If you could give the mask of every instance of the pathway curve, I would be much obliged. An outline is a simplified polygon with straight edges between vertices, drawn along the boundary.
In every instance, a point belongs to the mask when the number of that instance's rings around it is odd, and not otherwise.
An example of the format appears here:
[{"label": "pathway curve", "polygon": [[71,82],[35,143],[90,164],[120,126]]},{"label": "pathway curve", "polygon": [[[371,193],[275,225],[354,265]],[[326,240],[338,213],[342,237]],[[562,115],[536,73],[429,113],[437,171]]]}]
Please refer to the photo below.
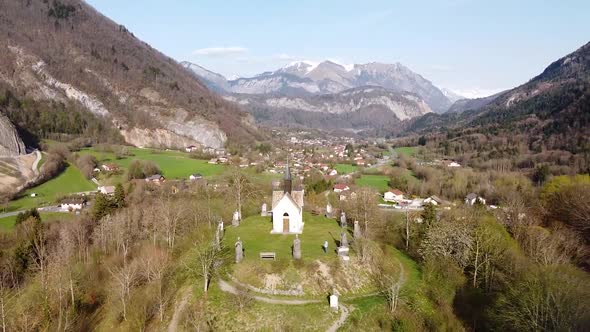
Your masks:
[{"label": "pathway curve", "polygon": [[341,304],[340,303],[339,307],[341,314],[340,318],[331,326],[328,328],[327,332],[336,332],[344,323],[348,317],[350,312],[349,313],[349,309],[345,306]]},{"label": "pathway curve", "polygon": [[173,332],[178,331],[178,326],[183,312],[188,304],[189,299],[191,294],[191,287],[187,287],[182,291],[180,300],[176,306],[171,320],[168,327],[168,332]]},{"label": "pathway curve", "polygon": [[36,153],[36,159],[33,164],[32,167],[32,171],[33,171],[35,175],[37,175],[39,174],[38,165],[42,158],[42,155],[40,151],[38,150],[33,151]]},{"label": "pathway curve", "polygon": [[[299,300],[281,299],[259,296],[252,296],[252,298],[258,301],[267,303],[271,304],[292,305],[302,305],[315,303],[319,303],[324,302],[319,300]],[[234,286],[228,282],[222,279],[219,279],[219,286],[222,291],[227,292],[233,294],[238,294],[238,289]]]}]

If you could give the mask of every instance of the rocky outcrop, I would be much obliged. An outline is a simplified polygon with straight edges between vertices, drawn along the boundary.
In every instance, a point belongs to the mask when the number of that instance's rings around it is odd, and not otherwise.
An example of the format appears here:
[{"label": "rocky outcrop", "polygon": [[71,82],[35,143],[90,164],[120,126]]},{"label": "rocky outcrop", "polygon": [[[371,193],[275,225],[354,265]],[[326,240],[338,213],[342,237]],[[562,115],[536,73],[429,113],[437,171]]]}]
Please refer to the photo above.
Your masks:
[{"label": "rocky outcrop", "polygon": [[26,152],[25,146],[22,140],[19,136],[13,124],[4,115],[0,115],[0,157],[13,156],[25,154]]}]

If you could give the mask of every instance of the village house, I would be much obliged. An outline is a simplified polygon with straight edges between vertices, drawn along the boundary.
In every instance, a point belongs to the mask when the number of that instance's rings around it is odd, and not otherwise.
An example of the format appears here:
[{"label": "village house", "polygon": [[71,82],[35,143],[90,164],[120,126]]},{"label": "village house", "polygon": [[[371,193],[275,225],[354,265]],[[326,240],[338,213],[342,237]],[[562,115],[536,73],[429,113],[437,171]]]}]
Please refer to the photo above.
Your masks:
[{"label": "village house", "polygon": [[350,190],[350,188],[347,184],[339,183],[334,185],[333,190],[336,193],[341,193],[341,192]]},{"label": "village house", "polygon": [[115,191],[115,186],[99,186],[98,189],[99,192],[103,194],[111,196],[112,195],[114,195]]},{"label": "village house", "polygon": [[151,176],[150,176],[146,178],[145,179],[146,182],[159,183],[161,183],[165,181],[165,179],[162,175],[158,174],[156,174]]},{"label": "village house", "polygon": [[61,201],[60,205],[60,209],[65,212],[76,211],[83,209],[86,205],[87,203],[86,199],[82,198],[68,198],[70,199],[65,199]]},{"label": "village house", "polygon": [[384,200],[388,202],[398,202],[403,200],[404,199],[404,195],[403,192],[397,189],[392,189],[384,193]]},{"label": "village house", "polygon": [[424,199],[423,203],[426,204],[431,204],[436,206],[441,205],[443,204],[443,200],[438,197],[434,195],[429,197],[425,199]]},{"label": "village house", "polygon": [[474,205],[476,202],[480,203],[484,205],[486,204],[486,200],[482,197],[474,193],[470,193],[466,196],[465,200],[465,204],[470,205]]},{"label": "village house", "polygon": [[119,168],[119,166],[111,163],[112,164],[105,164],[101,165],[101,167],[104,171],[111,172],[117,171]]},{"label": "village house", "polygon": [[198,149],[198,147],[193,145],[189,145],[191,146],[187,146],[185,149],[185,151],[189,153],[192,152],[197,151]]},{"label": "village house", "polygon": [[204,177],[201,174],[197,173],[193,174],[192,173],[189,177],[190,182],[191,181],[194,181],[202,179]]}]

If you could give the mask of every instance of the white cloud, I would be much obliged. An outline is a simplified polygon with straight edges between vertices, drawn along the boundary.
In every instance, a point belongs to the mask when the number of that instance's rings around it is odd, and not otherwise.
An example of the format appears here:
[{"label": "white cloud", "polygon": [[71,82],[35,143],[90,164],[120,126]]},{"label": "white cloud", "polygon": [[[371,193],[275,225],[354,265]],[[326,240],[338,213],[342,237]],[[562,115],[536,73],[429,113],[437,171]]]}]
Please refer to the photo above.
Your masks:
[{"label": "white cloud", "polygon": [[194,55],[197,55],[213,57],[220,57],[241,54],[245,54],[248,50],[243,47],[233,46],[228,47],[213,47],[198,49],[193,52]]},{"label": "white cloud", "polygon": [[276,54],[274,57],[279,60],[292,61],[297,60],[298,58],[298,57],[286,54],[282,53],[284,54]]}]

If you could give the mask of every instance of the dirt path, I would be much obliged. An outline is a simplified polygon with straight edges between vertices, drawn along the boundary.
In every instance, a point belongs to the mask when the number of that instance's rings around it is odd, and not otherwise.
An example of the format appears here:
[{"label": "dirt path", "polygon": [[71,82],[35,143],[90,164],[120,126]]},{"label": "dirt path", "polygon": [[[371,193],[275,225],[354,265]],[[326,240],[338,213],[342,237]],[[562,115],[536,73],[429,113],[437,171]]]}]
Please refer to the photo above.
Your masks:
[{"label": "dirt path", "polygon": [[38,165],[42,158],[42,155],[40,151],[35,149],[36,159],[33,163],[32,167],[32,171],[33,171],[35,175],[37,175],[39,174]]},{"label": "dirt path", "polygon": [[340,318],[331,326],[328,328],[327,332],[335,332],[341,327],[348,317],[350,312],[348,308],[341,304],[340,303],[339,307],[341,314]]},{"label": "dirt path", "polygon": [[[323,301],[317,300],[297,300],[279,299],[267,297],[259,296],[253,296],[252,298],[258,301],[267,303],[271,304],[292,305],[302,305],[316,303],[320,303]],[[222,291],[233,294],[237,294],[238,291],[235,286],[224,280],[219,279],[219,286]]]},{"label": "dirt path", "polygon": [[168,327],[168,332],[173,332],[178,331],[178,327],[182,314],[186,308],[191,294],[191,287],[186,287],[181,293],[181,297],[180,301],[176,305],[173,315]]}]

